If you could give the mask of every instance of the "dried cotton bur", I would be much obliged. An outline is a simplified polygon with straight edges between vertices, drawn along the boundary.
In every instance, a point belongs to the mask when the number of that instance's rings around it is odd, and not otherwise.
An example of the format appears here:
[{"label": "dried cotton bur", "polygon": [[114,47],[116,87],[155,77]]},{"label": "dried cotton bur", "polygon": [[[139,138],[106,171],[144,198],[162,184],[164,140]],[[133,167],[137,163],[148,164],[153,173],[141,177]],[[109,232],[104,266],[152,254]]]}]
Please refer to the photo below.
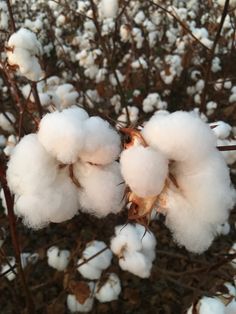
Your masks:
[{"label": "dried cotton bur", "polygon": [[79,208],[89,212],[99,217],[105,216],[111,212],[116,213],[122,209],[123,202],[124,186],[119,167],[116,161],[121,148],[119,135],[110,127],[109,123],[98,117],[89,117],[85,110],[77,107],[70,108],[46,114],[41,120],[38,133],[24,136],[13,150],[8,164],[7,175],[8,184],[15,197],[16,214],[24,219],[25,224],[33,228],[42,228],[50,222],[58,223],[70,219],[77,213]]},{"label": "dried cotton bur", "polygon": [[139,135],[131,130],[124,130],[131,134],[131,138],[136,137],[121,155],[120,161],[122,174],[131,191],[128,198],[132,203],[131,208],[131,217],[135,209],[135,219],[139,219],[150,215],[153,207],[166,216],[166,225],[171,231],[177,243],[186,247],[187,250],[197,253],[205,251],[211,244],[217,233],[218,226],[226,222],[230,211],[234,205],[236,197],[235,191],[231,184],[228,168],[221,154],[216,147],[217,138],[211,128],[199,118],[190,113],[180,111],[170,114],[160,115],[156,114],[147,122]]}]

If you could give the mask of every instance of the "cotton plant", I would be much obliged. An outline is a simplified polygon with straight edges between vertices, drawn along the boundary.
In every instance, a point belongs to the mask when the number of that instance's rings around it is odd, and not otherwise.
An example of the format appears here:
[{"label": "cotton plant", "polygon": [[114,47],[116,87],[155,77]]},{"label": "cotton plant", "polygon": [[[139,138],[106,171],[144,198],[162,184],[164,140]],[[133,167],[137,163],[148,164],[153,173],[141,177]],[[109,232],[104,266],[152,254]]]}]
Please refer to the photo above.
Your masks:
[{"label": "cotton plant", "polygon": [[10,66],[16,66],[18,69],[20,74],[28,79],[32,81],[36,81],[40,80],[43,76],[43,72],[40,65],[38,58],[42,55],[42,47],[35,34],[29,30],[24,28],[20,28],[17,32],[13,33],[10,37],[7,44],[7,61]]},{"label": "cotton plant", "polygon": [[[42,228],[50,222],[58,223],[72,218],[78,211],[80,207],[99,217],[105,216],[112,212],[117,213],[122,209],[123,203],[124,186],[118,164],[116,160],[120,151],[120,139],[116,131],[112,129],[108,123],[99,117],[89,117],[86,111],[77,107],[70,108],[46,114],[40,122],[38,133],[24,136],[14,149],[8,162],[7,177],[9,187],[15,195],[15,204],[16,214],[24,219],[25,224],[33,228]],[[105,187],[109,187],[108,191]]]},{"label": "cotton plant", "polygon": [[[216,234],[218,226],[226,222],[228,218],[230,209],[234,206],[236,197],[234,189],[231,185],[228,168],[221,154],[217,149],[216,137],[209,126],[191,113],[183,112],[177,112],[170,114],[156,114],[146,123],[140,134],[129,129],[132,140],[126,150],[122,152],[120,160],[122,174],[131,191],[127,199],[133,203],[133,207],[136,211],[136,217],[149,216],[153,208],[157,208],[157,211],[165,215],[165,223],[171,231],[176,242],[192,252],[200,253],[209,248]],[[141,172],[144,164],[146,171]],[[220,197],[224,190],[224,198]],[[159,163],[160,167],[154,165]]]},{"label": "cotton plant", "polygon": [[[110,249],[108,247],[106,250],[106,245],[103,241],[99,241],[95,240],[87,244],[85,249],[82,254],[82,257],[78,260],[77,267],[78,272],[85,278],[92,280],[99,279],[101,276],[102,272],[110,266],[112,258],[112,253]],[[100,251],[105,250],[102,252],[93,258],[93,256],[100,252]]]},{"label": "cotton plant", "polygon": [[59,271],[64,271],[66,268],[69,262],[70,255],[70,251],[66,250],[61,250],[56,246],[51,246],[47,251],[47,257],[48,265],[55,269]]},{"label": "cotton plant", "polygon": [[154,236],[150,231],[145,229],[142,225],[136,224],[129,224],[125,225],[120,225],[115,228],[115,235],[111,240],[111,244],[110,246],[113,253],[118,257],[119,261],[119,265],[122,270],[128,271],[139,277],[144,278],[148,278],[151,273],[152,263],[155,258],[155,252],[156,240]]}]

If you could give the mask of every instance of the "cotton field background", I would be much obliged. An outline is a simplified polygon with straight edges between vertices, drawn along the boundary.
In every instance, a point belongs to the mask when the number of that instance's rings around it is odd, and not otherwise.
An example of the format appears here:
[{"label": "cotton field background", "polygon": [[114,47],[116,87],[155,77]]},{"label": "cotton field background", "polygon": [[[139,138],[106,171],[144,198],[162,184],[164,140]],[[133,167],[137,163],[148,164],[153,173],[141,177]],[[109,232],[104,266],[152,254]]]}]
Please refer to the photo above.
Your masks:
[{"label": "cotton field background", "polygon": [[236,0],[226,0],[152,0],[52,0],[0,0],[0,235],[0,314],[59,314],[67,313],[174,314],[236,314],[236,189]]}]

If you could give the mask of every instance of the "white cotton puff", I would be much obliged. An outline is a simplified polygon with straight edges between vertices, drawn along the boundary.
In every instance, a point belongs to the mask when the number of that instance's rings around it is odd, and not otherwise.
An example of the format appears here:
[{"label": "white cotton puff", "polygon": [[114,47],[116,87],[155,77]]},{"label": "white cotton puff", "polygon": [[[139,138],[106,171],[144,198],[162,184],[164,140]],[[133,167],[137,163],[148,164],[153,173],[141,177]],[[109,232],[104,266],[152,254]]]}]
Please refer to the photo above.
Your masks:
[{"label": "white cotton puff", "polygon": [[14,124],[16,120],[12,113],[8,112],[5,112],[5,114],[1,113],[0,114],[0,128],[1,128],[5,131],[9,132],[13,132],[14,130],[12,123],[13,124]]},{"label": "white cotton puff", "polygon": [[225,139],[229,136],[232,129],[232,127],[228,124],[222,121],[218,121],[216,122],[210,123],[210,126],[214,127],[212,129],[218,139]]},{"label": "white cotton puff", "polygon": [[[106,249],[106,250],[81,266],[76,269],[82,274],[83,278],[84,277],[92,280],[100,278],[102,271],[110,266],[112,257],[112,253],[110,249]],[[77,266],[102,250],[106,248],[106,244],[104,242],[95,240],[87,244],[87,245],[84,251],[83,250],[82,258],[78,260]]]},{"label": "white cotton puff", "polygon": [[140,252],[136,251],[132,252],[125,252],[122,258],[119,259],[119,265],[123,271],[124,270],[125,270],[130,272],[137,276],[141,277],[142,278],[147,278],[150,276],[152,265],[152,263],[149,258]]},{"label": "white cotton puff", "polygon": [[82,312],[90,312],[92,309],[94,300],[93,293],[94,288],[94,284],[93,282],[89,282],[88,284],[90,289],[90,294],[83,304],[79,303],[79,301],[77,300],[75,295],[71,295],[71,294],[67,296],[67,306],[69,310],[73,313]]},{"label": "white cotton puff", "polygon": [[81,150],[84,144],[84,139],[85,133],[83,128],[84,120],[88,118],[87,113],[83,109],[76,107],[77,108],[72,108],[66,109],[61,112],[55,111],[55,112],[46,114],[43,118],[40,123],[38,134],[38,138],[41,143],[47,151],[59,161],[65,164],[70,164],[75,162],[78,158]]},{"label": "white cotton puff", "polygon": [[75,89],[73,85],[71,84],[62,84],[57,87],[55,91],[56,95],[58,96],[60,100],[60,104],[59,105],[61,109],[67,108],[76,104],[76,99],[78,98],[79,94]]},{"label": "white cotton puff", "polygon": [[134,146],[130,148],[123,151],[120,158],[121,172],[123,177],[125,181],[134,193],[141,197],[145,197],[157,195],[160,193],[164,186],[165,182],[168,172],[168,160],[159,150],[155,150],[150,147]]},{"label": "white cotton puff", "polygon": [[53,158],[48,154],[38,140],[36,134],[30,134],[23,137],[20,142],[16,145],[11,155],[9,162],[8,161],[7,178],[8,183],[10,190],[16,194],[28,193],[35,191],[39,192],[52,183],[56,176],[57,172],[57,164]]},{"label": "white cotton puff", "polygon": [[[198,303],[196,306],[197,306],[199,314],[225,314],[225,307],[223,303],[219,300],[216,298],[207,297],[203,297]],[[195,312],[193,308],[193,306],[191,306],[188,310],[187,314],[194,314]]]},{"label": "white cotton puff", "polygon": [[[233,165],[236,161],[236,151],[234,150],[230,150],[226,151],[221,151],[221,153],[223,156],[225,160],[228,165]],[[229,146],[236,145],[236,139],[227,139],[221,140],[223,139],[218,139],[217,142],[217,146]]]},{"label": "white cotton puff", "polygon": [[114,254],[115,254],[119,257],[122,257],[124,251],[126,251],[126,250],[130,252],[138,251],[142,249],[142,244],[140,240],[140,238],[134,225],[130,224],[125,225],[115,226],[115,236],[111,239],[111,243],[110,247]]},{"label": "white cotton puff", "polygon": [[154,260],[156,256],[155,252],[155,248],[157,243],[156,239],[154,235],[151,231],[146,229],[143,225],[137,224],[135,224],[136,231],[138,234],[141,241],[142,247],[142,253],[148,257],[150,261],[154,261]]},{"label": "white cotton puff", "polygon": [[110,213],[118,213],[122,209],[124,201],[124,191],[125,187],[122,176],[121,178],[119,163],[113,162],[112,164],[104,166],[98,166],[79,162],[75,164],[74,170],[74,174],[82,187],[78,190],[78,197],[82,210],[90,213],[100,217],[106,216]]},{"label": "white cotton puff", "polygon": [[100,8],[102,16],[105,18],[115,18],[117,14],[119,8],[118,4],[118,0],[101,0]]},{"label": "white cotton puff", "polygon": [[47,251],[47,253],[48,265],[58,270],[59,271],[63,271],[67,266],[69,262],[70,252],[67,250],[61,250],[57,247],[55,246],[51,246]]},{"label": "white cotton puff", "polygon": [[117,132],[110,126],[108,122],[100,118],[95,116],[88,119],[84,122],[85,141],[83,149],[80,153],[80,157],[82,161],[103,165],[111,163],[117,159],[121,149],[121,145],[120,138]]},{"label": "white cotton puff", "polygon": [[7,53],[8,63],[14,66],[14,65],[18,66],[20,73],[24,76],[30,80],[35,81],[39,80],[43,75],[41,67],[39,63],[38,58],[42,53],[42,47],[40,43],[37,39],[35,34],[29,30],[24,28],[20,28],[19,30],[11,35],[8,41],[8,48]]},{"label": "white cotton puff", "polygon": [[77,195],[77,188],[71,180],[68,175],[68,168],[60,170],[55,179],[50,185],[29,194],[27,193],[16,197],[16,215],[23,217],[24,224],[32,228],[37,229],[41,228],[45,226],[50,222],[59,223],[71,219],[77,212],[79,207]]},{"label": "white cotton puff", "polygon": [[190,168],[194,165],[201,163],[202,159],[206,157],[216,146],[216,138],[210,127],[199,118],[190,113],[179,111],[168,115],[154,115],[145,125],[142,131],[142,135],[146,141],[151,147],[159,149],[168,159],[184,163],[184,166]]},{"label": "white cotton puff", "polygon": [[117,300],[121,291],[121,286],[119,277],[114,273],[110,273],[106,281],[104,282],[97,281],[95,288],[95,296],[98,301],[102,303],[106,302],[110,302],[114,300]]}]

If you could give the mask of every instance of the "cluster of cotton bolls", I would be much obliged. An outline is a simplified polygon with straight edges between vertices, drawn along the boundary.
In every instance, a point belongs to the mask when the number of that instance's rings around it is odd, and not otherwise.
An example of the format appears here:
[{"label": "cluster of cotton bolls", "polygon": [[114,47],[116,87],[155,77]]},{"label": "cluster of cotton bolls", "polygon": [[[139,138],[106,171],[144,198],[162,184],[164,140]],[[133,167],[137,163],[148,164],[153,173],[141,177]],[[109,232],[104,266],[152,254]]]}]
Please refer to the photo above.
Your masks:
[{"label": "cluster of cotton bolls", "polygon": [[119,135],[110,127],[109,123],[98,117],[90,117],[82,108],[73,107],[65,110],[46,114],[40,122],[38,133],[24,136],[14,149],[8,162],[7,177],[9,187],[15,195],[15,204],[16,214],[23,217],[26,224],[34,228],[40,228],[51,222],[57,223],[70,219],[77,213],[79,208],[100,217],[105,216],[110,213],[116,213],[121,210],[124,191],[124,186],[120,172],[119,165],[116,161],[121,149]]},{"label": "cluster of cotton bolls", "polygon": [[231,185],[229,170],[221,154],[217,149],[216,137],[211,128],[198,117],[190,113],[180,111],[170,114],[158,114],[153,116],[145,125],[141,133],[147,147],[138,139],[126,150],[122,152],[120,160],[122,174],[126,182],[135,195],[140,198],[149,198],[157,209],[157,211],[163,213],[166,217],[165,221],[167,226],[171,231],[177,243],[184,246],[190,251],[200,253],[206,250],[211,244],[217,232],[218,226],[227,221],[230,209],[234,206],[236,198],[235,190]]},{"label": "cluster of cotton bolls", "polygon": [[40,43],[37,39],[35,34],[27,29],[21,27],[17,32],[13,33],[10,37],[7,44],[7,59],[10,66],[15,66],[19,69],[19,73],[28,79],[32,81],[37,81],[43,77],[43,72],[40,65],[38,58],[42,55],[42,47]]},{"label": "cluster of cotton bolls", "polygon": [[[46,108],[50,109],[51,108],[55,108],[58,110],[62,110],[71,106],[76,105],[76,101],[79,95],[79,94],[75,89],[73,85],[68,83],[64,83],[60,78],[56,76],[51,76],[53,77],[48,78],[44,81],[40,81],[37,86],[38,93],[41,105]],[[22,93],[27,100],[29,98],[32,102],[36,102],[35,101],[34,97],[31,91],[31,88],[29,84],[22,87]]]},{"label": "cluster of cotton bolls", "polygon": [[149,231],[145,229],[142,225],[136,224],[129,224],[125,225],[120,225],[115,228],[115,236],[111,240],[111,249],[114,254],[118,256],[119,260],[119,265],[122,269],[130,272],[142,278],[146,278],[150,276],[152,264],[155,258],[155,252],[156,240],[153,234]]},{"label": "cluster of cotton bolls", "polygon": [[112,255],[111,250],[107,247],[105,243],[101,241],[94,240],[94,241],[88,243],[85,249],[82,254],[82,257],[78,261],[77,268],[80,274],[85,278],[91,280],[97,280],[96,282],[92,281],[88,282],[90,292],[87,298],[83,304],[76,299],[75,295],[68,295],[67,300],[67,306],[71,312],[87,312],[91,310],[93,305],[94,299],[95,298],[102,303],[117,300],[121,291],[121,286],[119,278],[115,273],[108,273],[100,279],[103,271],[109,267],[111,263]]}]

